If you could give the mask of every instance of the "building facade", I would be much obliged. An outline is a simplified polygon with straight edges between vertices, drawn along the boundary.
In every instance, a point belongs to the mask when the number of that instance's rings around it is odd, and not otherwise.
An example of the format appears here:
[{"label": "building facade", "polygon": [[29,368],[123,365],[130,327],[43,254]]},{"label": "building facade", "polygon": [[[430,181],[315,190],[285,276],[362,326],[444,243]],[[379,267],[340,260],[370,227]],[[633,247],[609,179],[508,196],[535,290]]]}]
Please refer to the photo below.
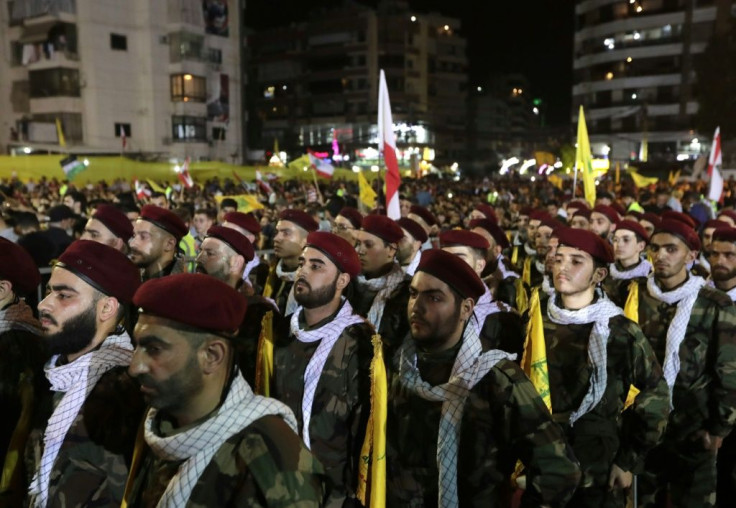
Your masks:
[{"label": "building facade", "polygon": [[[109,154],[121,153],[151,160],[176,159],[242,161],[240,44],[242,9],[241,0],[131,0],[124,2],[109,0],[13,0],[0,10],[0,153],[38,151]],[[60,146],[60,130],[66,146]]]},{"label": "building facade", "polygon": [[695,116],[698,112],[696,64],[714,33],[732,13],[732,0],[585,0],[577,2],[575,10],[576,22],[574,46],[573,122],[577,124],[578,106],[583,104],[594,155],[609,156],[612,160],[625,161],[636,159],[671,162],[692,159],[705,151],[707,144],[698,140],[713,133],[696,133]]}]

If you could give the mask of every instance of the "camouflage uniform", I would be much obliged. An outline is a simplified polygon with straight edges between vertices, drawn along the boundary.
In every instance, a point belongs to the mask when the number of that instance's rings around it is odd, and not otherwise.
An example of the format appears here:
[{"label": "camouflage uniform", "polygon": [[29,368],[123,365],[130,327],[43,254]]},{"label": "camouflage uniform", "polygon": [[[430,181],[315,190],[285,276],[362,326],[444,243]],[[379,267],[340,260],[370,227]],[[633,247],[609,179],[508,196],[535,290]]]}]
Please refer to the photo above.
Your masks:
[{"label": "camouflage uniform", "polygon": [[[715,455],[705,450],[697,433],[704,430],[715,436],[726,436],[736,420],[736,309],[726,294],[709,287],[702,287],[693,307],[684,340],[679,351],[681,367],[675,382],[672,399],[674,408],[670,416],[663,443],[652,451],[646,460],[646,473],[640,477],[641,506],[660,506],[668,484],[673,506],[699,508],[713,506],[715,502],[716,475]],[[639,322],[659,361],[664,361],[667,329],[676,312],[676,305],[669,305],[651,297],[644,281],[639,284]]]},{"label": "camouflage uniform", "polygon": [[249,386],[255,387],[258,342],[261,331],[262,320],[266,313],[273,312],[274,331],[282,326],[282,321],[286,321],[274,307],[272,303],[262,296],[255,294],[246,297],[248,305],[245,316],[236,337],[232,342],[235,349],[237,361],[241,372]]},{"label": "camouflage uniform", "polygon": [[150,276],[146,275],[145,271],[142,271],[142,281],[145,282],[149,280],[166,276],[174,274],[183,273],[187,273],[186,262],[183,258],[175,257],[168,265],[158,272]]},{"label": "camouflage uniform", "polygon": [[[625,502],[624,492],[619,489],[609,491],[608,482],[613,463],[625,471],[638,472],[642,468],[647,452],[660,442],[665,430],[669,408],[669,391],[659,363],[641,330],[634,322],[621,315],[611,318],[609,322],[610,333],[607,345],[607,385],[600,402],[570,426],[569,414],[579,408],[589,388],[592,369],[588,356],[588,343],[594,323],[560,325],[549,320],[546,309],[549,298],[545,296],[541,301],[553,418],[561,425],[581,465],[582,481],[568,507],[623,507]],[[624,405],[629,389],[632,384],[640,390],[634,405],[624,412]]]},{"label": "camouflage uniform", "polygon": [[517,354],[516,362],[520,364],[524,345],[524,339],[525,335],[521,316],[511,308],[504,306],[507,310],[490,314],[486,317],[479,334],[481,338],[487,341],[493,349],[499,349],[511,353]]},{"label": "camouflage uniform", "polygon": [[[130,378],[125,367],[117,367],[105,373],[87,398],[67,433],[51,471],[47,508],[79,508],[120,507],[137,432],[144,410],[144,405],[138,385]],[[29,459],[35,464],[28,471],[35,471],[42,455],[43,429],[37,429],[27,451],[33,456]],[[53,407],[60,402],[64,393],[56,392],[53,396]],[[53,410],[48,406],[47,420]]]},{"label": "camouflage uniform", "polygon": [[[602,286],[603,290],[609,298],[618,306],[622,308],[625,306],[629,293],[629,287],[632,281],[638,281],[636,282],[646,281],[646,277],[637,277],[630,279],[617,279],[610,275],[603,281]],[[629,268],[629,270],[636,268],[639,264],[638,263]],[[618,270],[625,271],[621,266],[617,266]]]},{"label": "camouflage uniform", "polygon": [[[370,362],[372,358],[371,336],[374,330],[368,323],[349,326],[344,330],[328,355],[314,395],[313,408],[310,424],[311,451],[323,465],[332,483],[332,488],[327,507],[359,506],[355,497],[361,448],[370,411]],[[302,408],[305,369],[320,342],[304,343],[299,341],[292,335],[285,337],[275,339],[274,356],[274,373],[271,389],[271,396],[284,402],[294,413],[298,422],[300,435],[304,432]],[[311,328],[317,328],[334,319],[333,315]],[[300,319],[303,329],[308,329],[304,324],[302,315]]]},{"label": "camouflage uniform", "polygon": [[497,265],[502,262],[507,272],[513,271],[510,261],[503,257],[501,260],[488,264],[487,269],[482,273],[483,280],[489,288],[493,296],[494,300],[503,302],[513,307],[516,303],[516,281],[519,275],[503,278],[504,273]]},{"label": "camouflage uniform", "polygon": [[[458,498],[460,507],[478,507],[507,506],[510,497],[509,480],[517,459],[521,459],[527,467],[527,486],[521,506],[528,507],[546,504],[561,506],[570,498],[580,477],[574,457],[560,429],[552,420],[546,408],[529,380],[515,363],[503,359],[470,390],[463,411],[460,442],[458,448]],[[403,508],[435,507],[438,501],[437,442],[442,403],[425,400],[407,390],[397,374],[393,374],[390,386],[387,428],[387,507]],[[432,354],[417,352],[417,365],[423,379],[433,385],[447,382],[461,343],[448,350]],[[487,341],[482,339],[483,349],[489,350]]]},{"label": "camouflage uniform", "polygon": [[[322,506],[325,493],[323,468],[307,450],[296,435],[279,416],[266,416],[256,421],[224,442],[204,470],[192,491],[186,506],[190,508],[229,507],[285,507],[310,508]],[[145,447],[144,456],[140,469],[126,498],[129,507],[154,508],[183,461],[168,461],[158,458]],[[171,432],[171,425],[162,422],[160,430],[164,435]]]}]

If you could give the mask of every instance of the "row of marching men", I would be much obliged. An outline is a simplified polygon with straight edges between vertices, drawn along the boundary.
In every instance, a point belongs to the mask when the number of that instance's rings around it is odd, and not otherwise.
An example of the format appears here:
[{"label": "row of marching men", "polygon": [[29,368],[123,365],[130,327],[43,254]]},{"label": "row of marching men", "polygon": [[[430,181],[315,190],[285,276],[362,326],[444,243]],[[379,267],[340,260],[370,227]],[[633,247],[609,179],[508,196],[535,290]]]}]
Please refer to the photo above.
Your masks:
[{"label": "row of marching men", "polygon": [[[243,233],[227,224],[210,228],[196,263],[200,274],[172,274],[140,282],[140,273],[127,258],[110,247],[83,240],[72,245],[54,267],[36,330],[54,353],[43,369],[51,385],[51,415],[36,435],[36,464],[30,467],[30,501],[37,506],[114,505],[122,501],[128,506],[292,505],[483,506],[508,503],[514,486],[523,486],[522,506],[623,506],[634,472],[639,477],[640,506],[655,506],[669,495],[675,506],[708,506],[714,503],[716,451],[734,423],[736,311],[728,297],[688,271],[699,247],[697,234],[683,219],[663,218],[648,239],[654,270],[630,285],[625,312],[600,289],[614,260],[612,244],[597,234],[531,219],[526,232],[536,241],[550,229],[547,245],[556,245],[548,269],[534,260],[523,263],[513,302],[527,301],[523,319],[491,291],[512,279],[501,255],[506,238],[489,213],[473,219],[469,228],[441,233],[441,249],[423,250],[432,215],[421,209],[398,222],[371,214],[338,234],[319,232],[312,217],[295,209],[281,212],[274,244],[278,260],[268,275],[262,296],[246,289],[245,267],[255,259],[252,244]],[[155,235],[176,237],[176,221],[163,210],[146,210],[138,220],[161,229]],[[23,308],[22,288],[31,270],[2,273],[15,291],[6,308]],[[548,271],[547,288],[525,287],[527,266]],[[132,338],[120,324],[129,304],[139,310]],[[713,243],[735,244],[731,229],[718,228]],[[23,255],[14,249],[11,266],[23,264]]]}]

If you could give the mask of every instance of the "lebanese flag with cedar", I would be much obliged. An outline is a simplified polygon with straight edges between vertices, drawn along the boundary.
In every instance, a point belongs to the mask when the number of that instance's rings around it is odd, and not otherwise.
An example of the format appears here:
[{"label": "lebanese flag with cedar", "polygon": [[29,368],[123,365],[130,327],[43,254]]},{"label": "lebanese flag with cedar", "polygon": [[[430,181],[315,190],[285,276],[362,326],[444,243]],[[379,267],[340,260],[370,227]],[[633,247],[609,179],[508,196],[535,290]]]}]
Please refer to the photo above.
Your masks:
[{"label": "lebanese flag with cedar", "polygon": [[386,180],[386,204],[387,216],[392,219],[396,220],[401,217],[399,199],[400,176],[399,172],[395,136],[393,130],[392,116],[389,96],[384,71],[380,70],[378,117],[379,149],[382,150],[385,164],[387,169]]}]

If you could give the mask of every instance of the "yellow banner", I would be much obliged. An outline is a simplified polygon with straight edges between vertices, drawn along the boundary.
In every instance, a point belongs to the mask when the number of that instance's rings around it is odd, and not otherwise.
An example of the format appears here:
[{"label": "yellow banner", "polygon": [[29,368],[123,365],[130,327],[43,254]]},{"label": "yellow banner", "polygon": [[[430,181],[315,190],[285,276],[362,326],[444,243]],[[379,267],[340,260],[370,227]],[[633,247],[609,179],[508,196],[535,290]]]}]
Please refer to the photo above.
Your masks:
[{"label": "yellow banner", "polygon": [[359,198],[362,203],[370,210],[374,209],[376,205],[377,194],[376,193],[368,182],[362,170],[358,175],[359,185]]},{"label": "yellow banner", "polygon": [[586,123],[582,104],[579,109],[576,155],[576,166],[582,174],[582,179],[584,188],[585,198],[591,207],[595,205],[596,195],[595,181],[593,175],[592,157]]},{"label": "yellow banner", "polygon": [[264,208],[264,205],[258,201],[258,196],[254,194],[240,194],[242,195],[219,196],[215,196],[215,200],[219,208],[220,203],[225,199],[234,199],[238,205],[238,211],[244,213],[248,213],[258,209]]}]

